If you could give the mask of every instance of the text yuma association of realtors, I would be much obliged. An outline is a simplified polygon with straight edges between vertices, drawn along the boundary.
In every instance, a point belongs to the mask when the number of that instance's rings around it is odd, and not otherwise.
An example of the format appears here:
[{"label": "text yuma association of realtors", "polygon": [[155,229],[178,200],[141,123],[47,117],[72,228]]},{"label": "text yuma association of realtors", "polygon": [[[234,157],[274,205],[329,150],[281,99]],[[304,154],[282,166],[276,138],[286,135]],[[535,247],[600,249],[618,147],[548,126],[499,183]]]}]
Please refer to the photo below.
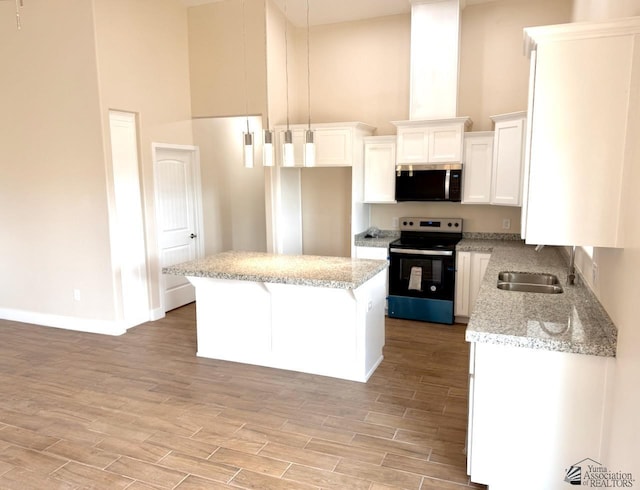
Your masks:
[{"label": "text yuma association of realtors", "polygon": [[587,470],[582,475],[582,486],[586,486],[596,488],[632,488],[635,481],[631,473],[619,472],[610,472],[605,466],[587,465]]}]

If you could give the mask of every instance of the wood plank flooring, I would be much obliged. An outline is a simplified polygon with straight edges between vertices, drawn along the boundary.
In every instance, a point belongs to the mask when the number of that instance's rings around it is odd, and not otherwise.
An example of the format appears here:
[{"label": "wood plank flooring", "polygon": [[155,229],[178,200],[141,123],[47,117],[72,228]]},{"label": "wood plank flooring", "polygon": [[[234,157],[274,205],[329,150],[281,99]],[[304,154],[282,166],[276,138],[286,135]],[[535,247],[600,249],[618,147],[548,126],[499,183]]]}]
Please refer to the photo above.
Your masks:
[{"label": "wood plank flooring", "polygon": [[348,489],[381,490],[389,489],[454,490],[486,487],[470,484],[465,469],[468,346],[464,340],[464,325],[446,326],[388,319],[384,361],[366,384],[195,357],[195,305],[189,305],[169,313],[165,319],[136,327],[121,337],[101,336],[0,320],[0,489],[68,489],[91,488],[142,490],[152,488],[179,489]]}]

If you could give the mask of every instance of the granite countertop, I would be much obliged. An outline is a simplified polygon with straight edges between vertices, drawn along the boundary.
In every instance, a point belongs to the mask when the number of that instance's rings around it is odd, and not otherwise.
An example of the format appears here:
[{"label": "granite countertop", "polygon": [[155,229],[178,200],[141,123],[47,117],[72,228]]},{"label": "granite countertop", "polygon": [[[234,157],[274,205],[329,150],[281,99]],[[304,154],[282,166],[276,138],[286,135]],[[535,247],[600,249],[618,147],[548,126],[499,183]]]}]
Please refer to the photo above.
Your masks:
[{"label": "granite countertop", "polygon": [[[458,251],[491,252],[491,257],[466,332],[466,341],[490,343],[562,352],[614,357],[616,352],[617,329],[595,296],[578,274],[575,285],[566,285],[567,259],[560,248],[546,246],[539,252],[535,252],[534,246],[526,245],[521,241],[463,239],[458,245]],[[497,278],[500,271],[541,272],[556,274],[564,290],[563,294],[547,294],[506,291],[497,289]]]},{"label": "granite countertop", "polygon": [[374,237],[366,237],[368,231],[365,231],[355,235],[354,242],[356,246],[360,246],[382,248],[387,248],[390,242],[394,241],[400,237],[400,231],[396,230],[379,230],[379,234]]},{"label": "granite countertop", "polygon": [[309,255],[283,255],[258,252],[228,251],[197,260],[163,268],[163,273],[183,276],[202,277],[310,286],[343,289],[355,289],[387,267],[387,261],[338,257],[329,257]]}]

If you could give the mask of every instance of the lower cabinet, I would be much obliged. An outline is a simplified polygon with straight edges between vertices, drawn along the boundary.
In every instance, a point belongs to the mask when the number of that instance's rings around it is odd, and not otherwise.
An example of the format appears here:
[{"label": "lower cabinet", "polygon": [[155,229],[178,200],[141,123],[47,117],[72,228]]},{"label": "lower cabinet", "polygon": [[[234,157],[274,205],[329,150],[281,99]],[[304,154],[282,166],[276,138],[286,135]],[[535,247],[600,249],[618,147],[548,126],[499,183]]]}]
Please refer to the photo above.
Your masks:
[{"label": "lower cabinet", "polygon": [[491,254],[482,252],[457,252],[456,259],[456,283],[454,314],[457,317],[469,317],[473,311],[475,303],[480,287],[481,282],[484,277]]},{"label": "lower cabinet", "polygon": [[469,417],[467,451],[467,471],[472,482],[488,485],[491,490],[563,490],[570,486],[564,479],[568,468],[588,457],[601,462],[603,423],[605,419],[605,394],[609,376],[613,369],[614,358],[542,350],[475,342],[471,346],[469,388]]},{"label": "lower cabinet", "polygon": [[[388,247],[378,247],[356,246],[355,249],[355,258],[363,259],[386,260],[388,261]],[[389,296],[388,295],[388,268],[386,273],[385,290],[385,297]],[[385,313],[387,310],[386,301],[385,303]]]}]

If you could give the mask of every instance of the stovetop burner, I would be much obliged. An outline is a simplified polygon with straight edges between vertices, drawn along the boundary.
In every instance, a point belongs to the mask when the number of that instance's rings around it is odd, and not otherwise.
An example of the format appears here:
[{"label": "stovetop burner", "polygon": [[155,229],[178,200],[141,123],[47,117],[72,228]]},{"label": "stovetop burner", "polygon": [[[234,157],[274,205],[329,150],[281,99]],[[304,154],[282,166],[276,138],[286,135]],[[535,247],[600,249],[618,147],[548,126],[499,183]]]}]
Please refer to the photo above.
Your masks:
[{"label": "stovetop burner", "polygon": [[462,219],[452,218],[431,218],[409,217],[400,219],[400,228],[401,234],[400,238],[390,243],[390,246],[397,248],[413,248],[425,250],[455,250],[455,246],[462,238]]}]

